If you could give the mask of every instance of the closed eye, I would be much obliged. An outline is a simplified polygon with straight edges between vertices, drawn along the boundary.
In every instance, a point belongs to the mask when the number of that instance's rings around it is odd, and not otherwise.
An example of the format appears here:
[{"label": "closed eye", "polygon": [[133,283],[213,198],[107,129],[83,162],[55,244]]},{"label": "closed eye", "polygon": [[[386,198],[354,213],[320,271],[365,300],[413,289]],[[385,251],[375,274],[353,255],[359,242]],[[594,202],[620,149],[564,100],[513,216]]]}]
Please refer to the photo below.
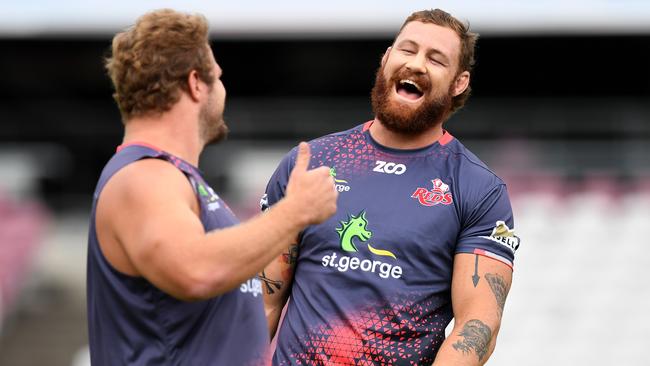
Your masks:
[{"label": "closed eye", "polygon": [[434,58],[430,58],[429,60],[433,63],[438,65],[445,66],[446,66],[443,62]]}]

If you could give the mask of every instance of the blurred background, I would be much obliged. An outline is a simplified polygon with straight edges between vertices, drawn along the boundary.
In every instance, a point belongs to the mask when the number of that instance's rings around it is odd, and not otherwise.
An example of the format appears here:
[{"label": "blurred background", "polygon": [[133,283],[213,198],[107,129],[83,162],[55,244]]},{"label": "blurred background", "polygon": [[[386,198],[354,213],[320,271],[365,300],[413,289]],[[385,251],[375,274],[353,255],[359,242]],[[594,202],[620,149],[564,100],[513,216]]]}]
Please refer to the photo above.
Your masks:
[{"label": "blurred background", "polygon": [[122,125],[102,63],[114,33],[132,24],[143,12],[162,7],[205,14],[211,22],[212,44],[228,93],[226,116],[232,133],[227,141],[205,150],[200,165],[207,179],[244,220],[254,215],[267,180],[282,156],[298,142],[352,127],[372,118],[369,95],[379,60],[405,18],[413,11],[437,6],[470,23],[481,34],[472,84],[474,93],[466,106],[445,127],[507,181],[515,212],[516,230],[522,241],[516,261],[513,287],[507,302],[497,348],[488,365],[650,365],[650,255],[645,251],[650,239],[650,2],[639,0],[598,1],[552,0],[531,2],[513,1],[332,1],[316,3],[293,1],[204,2],[196,1],[31,1],[4,3],[0,8],[0,313],[0,365],[87,366],[85,302],[86,235],[92,192],[101,169],[121,141]]}]

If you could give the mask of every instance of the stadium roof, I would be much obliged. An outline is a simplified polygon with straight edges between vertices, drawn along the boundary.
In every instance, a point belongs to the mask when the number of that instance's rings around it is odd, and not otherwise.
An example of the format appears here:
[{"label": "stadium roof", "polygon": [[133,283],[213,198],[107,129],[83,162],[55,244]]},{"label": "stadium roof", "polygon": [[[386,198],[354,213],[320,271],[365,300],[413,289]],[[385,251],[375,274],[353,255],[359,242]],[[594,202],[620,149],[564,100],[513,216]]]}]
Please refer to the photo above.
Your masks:
[{"label": "stadium roof", "polygon": [[464,20],[470,21],[472,28],[484,35],[571,34],[650,34],[650,1],[642,0],[542,0],[532,1],[510,0],[446,0],[434,1],[356,0],[302,1],[298,0],[204,1],[195,0],[179,1],[125,0],[100,1],[94,0],[32,0],[7,2],[0,12],[0,36],[22,37],[59,35],[82,36],[102,36],[113,33],[132,24],[138,16],[149,10],[166,7],[189,12],[199,12],[208,17],[214,36],[234,38],[261,37],[288,38],[329,37],[377,37],[392,36],[405,18],[413,11],[433,7],[439,7]]}]

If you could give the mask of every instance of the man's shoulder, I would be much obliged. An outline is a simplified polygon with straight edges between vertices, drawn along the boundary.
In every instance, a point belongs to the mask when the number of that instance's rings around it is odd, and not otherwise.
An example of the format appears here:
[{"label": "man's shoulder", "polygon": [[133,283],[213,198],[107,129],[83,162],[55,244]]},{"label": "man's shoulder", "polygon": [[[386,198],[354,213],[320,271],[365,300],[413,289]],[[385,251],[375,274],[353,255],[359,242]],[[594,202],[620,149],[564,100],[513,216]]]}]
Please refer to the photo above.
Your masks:
[{"label": "man's shoulder", "polygon": [[193,197],[193,193],[183,172],[167,161],[161,159],[149,158],[135,161],[125,166],[117,172],[106,185],[119,196],[124,197],[128,201],[146,200],[147,198],[158,194],[168,198],[175,195],[185,196],[188,199]]},{"label": "man's shoulder", "polygon": [[459,141],[460,140],[455,139],[450,143],[447,144],[443,147],[449,152],[451,157],[456,161],[458,174],[466,181],[473,182],[473,184],[488,184],[493,185],[504,184],[503,180],[482,160]]},{"label": "man's shoulder", "polygon": [[334,142],[341,142],[345,141],[349,139],[356,139],[360,138],[363,134],[364,130],[366,124],[364,123],[353,127],[349,129],[335,132],[319,137],[309,141],[309,144],[313,147],[317,147],[321,145],[328,145]]},{"label": "man's shoulder", "polygon": [[[339,152],[347,146],[349,147],[355,145],[355,141],[363,140],[364,124],[353,127],[347,130],[335,132],[312,139],[308,141],[310,148],[312,158],[317,157],[328,156],[335,152]],[[290,171],[293,166],[298,150],[298,146],[294,145],[284,156],[280,165],[286,164]]]}]

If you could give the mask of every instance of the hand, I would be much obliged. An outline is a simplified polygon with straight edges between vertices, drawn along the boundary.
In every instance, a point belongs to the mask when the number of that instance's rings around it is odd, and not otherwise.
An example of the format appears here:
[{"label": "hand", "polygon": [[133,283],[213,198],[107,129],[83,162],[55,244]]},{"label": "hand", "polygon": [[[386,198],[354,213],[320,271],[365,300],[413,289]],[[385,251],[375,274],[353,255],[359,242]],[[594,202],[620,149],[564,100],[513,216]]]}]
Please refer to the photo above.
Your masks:
[{"label": "hand", "polygon": [[312,170],[307,170],[310,159],[310,148],[307,143],[301,142],[298,148],[298,152],[295,165],[291,173],[287,187],[286,193],[286,197],[292,201],[295,211],[299,218],[305,225],[321,223],[333,215],[336,211],[336,202],[338,193],[335,189],[334,181],[330,174],[330,167],[322,166]]}]

